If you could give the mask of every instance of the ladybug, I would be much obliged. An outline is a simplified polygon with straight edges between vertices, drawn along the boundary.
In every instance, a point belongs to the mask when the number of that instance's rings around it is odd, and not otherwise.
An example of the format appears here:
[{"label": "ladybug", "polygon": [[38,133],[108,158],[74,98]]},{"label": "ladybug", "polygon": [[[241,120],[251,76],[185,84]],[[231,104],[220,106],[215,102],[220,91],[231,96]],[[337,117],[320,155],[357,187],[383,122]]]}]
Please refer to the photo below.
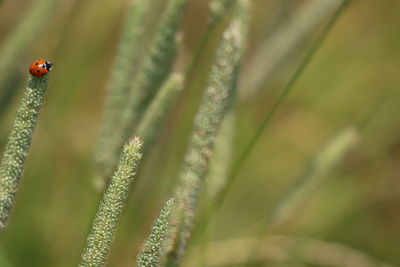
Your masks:
[{"label": "ladybug", "polygon": [[37,60],[32,63],[29,69],[29,71],[33,76],[40,77],[47,75],[51,69],[53,64],[51,62],[43,60]]}]

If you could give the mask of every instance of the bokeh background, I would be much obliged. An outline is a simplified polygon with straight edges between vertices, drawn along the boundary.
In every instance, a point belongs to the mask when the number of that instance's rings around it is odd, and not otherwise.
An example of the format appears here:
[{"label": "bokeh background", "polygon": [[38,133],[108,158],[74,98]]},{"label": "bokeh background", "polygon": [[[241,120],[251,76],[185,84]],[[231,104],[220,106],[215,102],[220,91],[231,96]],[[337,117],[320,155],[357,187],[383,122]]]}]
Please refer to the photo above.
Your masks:
[{"label": "bokeh background", "polygon": [[[290,223],[278,229],[274,234],[320,239],[362,251],[369,256],[396,266],[400,265],[400,168],[400,125],[399,121],[400,89],[399,71],[400,67],[400,2],[393,0],[353,0],[347,7],[277,113],[244,162],[236,181],[208,231],[210,245],[226,242],[217,253],[230,255],[230,240],[255,237],[264,232],[265,224],[264,218],[280,198],[298,180],[312,160],[335,135],[347,126],[356,126],[360,134],[360,141],[331,173],[329,177]],[[34,59],[49,59],[55,64],[45,105],[42,112],[9,226],[0,239],[0,266],[72,266],[77,264],[100,194],[93,185],[93,153],[98,135],[107,84],[128,1],[124,0],[59,0],[39,31],[8,68],[9,72],[6,83],[0,88],[0,146],[3,150],[27,76],[28,67]],[[134,266],[136,255],[165,198],[173,186],[185,149],[186,141],[201,92],[194,90],[190,84],[204,82],[212,56],[212,50],[220,33],[217,28],[207,44],[204,54],[189,84],[171,111],[161,133],[144,157],[138,179],[121,222],[107,266]],[[249,43],[244,62],[236,116],[234,157],[238,156],[253,136],[272,104],[328,21],[331,13],[300,41],[272,75],[264,78],[263,70],[252,66],[254,58],[269,38],[309,1],[296,0],[253,0]],[[208,0],[193,0],[187,10],[176,69],[187,70],[206,31],[209,20]],[[38,0],[4,0],[0,7],[0,41],[4,43]],[[253,266],[321,266],[310,263],[279,262],[263,259],[253,261]],[[162,0],[152,0],[154,22],[149,25],[154,28],[165,4]],[[195,235],[192,248],[198,246]],[[225,266],[233,266],[234,262],[224,262]],[[256,78],[257,87],[251,81]]]}]

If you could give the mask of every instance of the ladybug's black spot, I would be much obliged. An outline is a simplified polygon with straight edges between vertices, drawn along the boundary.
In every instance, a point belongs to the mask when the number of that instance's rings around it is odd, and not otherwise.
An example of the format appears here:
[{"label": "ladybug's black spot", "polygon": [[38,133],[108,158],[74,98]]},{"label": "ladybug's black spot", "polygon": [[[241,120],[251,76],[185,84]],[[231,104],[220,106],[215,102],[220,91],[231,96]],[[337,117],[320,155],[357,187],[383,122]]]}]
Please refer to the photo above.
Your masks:
[{"label": "ladybug's black spot", "polygon": [[35,65],[38,65],[38,63],[37,61]]},{"label": "ladybug's black spot", "polygon": [[40,73],[40,70],[37,70],[38,73]]}]

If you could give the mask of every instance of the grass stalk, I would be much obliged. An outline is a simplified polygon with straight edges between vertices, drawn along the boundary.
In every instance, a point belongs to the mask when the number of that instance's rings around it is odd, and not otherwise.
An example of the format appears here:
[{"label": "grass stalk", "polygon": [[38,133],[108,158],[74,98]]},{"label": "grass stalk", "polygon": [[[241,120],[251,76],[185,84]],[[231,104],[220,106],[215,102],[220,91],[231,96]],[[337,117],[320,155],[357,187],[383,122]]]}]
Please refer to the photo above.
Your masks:
[{"label": "grass stalk", "polygon": [[124,109],[119,119],[119,124],[113,129],[115,134],[101,139],[101,148],[98,152],[97,162],[104,168],[99,172],[105,174],[110,173],[116,164],[115,159],[119,153],[125,140],[131,135],[140,117],[151,100],[170,73],[176,54],[176,35],[181,25],[185,8],[189,0],[171,0],[167,5],[159,24],[159,28],[153,41],[148,55],[144,60],[141,70],[131,88],[130,96]]},{"label": "grass stalk", "polygon": [[44,101],[45,95],[48,85],[49,76],[37,77],[29,75],[29,77],[22,101],[18,109],[16,117],[4,153],[0,166],[0,233],[5,228],[14,202],[20,179],[23,172],[26,159],[29,153],[30,146],[36,126],[40,109]]},{"label": "grass stalk", "polygon": [[137,267],[154,267],[159,265],[163,248],[164,240],[167,234],[168,229],[170,220],[169,219],[174,202],[174,198],[169,198],[165,203],[161,210],[159,217],[155,221],[152,228],[151,232],[149,236],[146,240],[137,259]]},{"label": "grass stalk", "polygon": [[177,206],[176,204],[177,216],[174,216],[176,227],[176,234],[170,237],[174,240],[167,254],[166,266],[175,266],[179,265],[191,235],[192,230],[199,197],[203,184],[204,178],[208,171],[210,159],[212,158],[214,143],[224,115],[229,104],[232,100],[236,86],[237,71],[243,51],[244,37],[246,31],[245,18],[247,14],[247,8],[243,7],[248,2],[242,1],[233,20],[224,33],[223,38],[216,54],[216,58],[211,70],[209,81],[200,105],[199,110],[195,118],[194,128],[190,139],[182,168],[180,172],[179,184],[176,190]]},{"label": "grass stalk", "polygon": [[[216,196],[222,187],[228,174],[228,167],[229,167],[231,158],[234,127],[234,118],[233,101],[228,108],[223,118],[217,138],[215,142],[216,144],[213,159],[210,164],[210,169],[206,181],[206,190],[208,195],[212,198]],[[210,2],[211,22],[207,34],[211,34],[213,29],[222,19],[227,13],[231,7],[237,4],[238,0],[214,0]],[[208,40],[208,37],[203,39]]]},{"label": "grass stalk", "polygon": [[172,105],[182,90],[183,86],[183,79],[182,75],[178,74],[173,74],[167,81],[159,91],[156,95],[147,109],[136,130],[136,135],[140,136],[144,144],[150,144],[156,135],[160,128],[164,119],[168,113]]},{"label": "grass stalk", "polygon": [[[107,168],[107,165],[103,166],[101,165],[116,160],[108,157],[114,156],[109,153],[105,153],[108,149],[108,141],[114,137],[116,128],[119,124],[121,115],[126,106],[131,85],[134,80],[135,76],[139,69],[140,49],[141,48],[140,41],[144,33],[144,29],[142,24],[150,6],[148,1],[145,0],[135,1],[129,9],[124,27],[116,54],[114,65],[111,69],[111,79],[108,88],[108,93],[105,108],[100,137],[96,153],[96,161],[100,170]],[[113,170],[108,170],[103,173],[109,173]]]},{"label": "grass stalk", "polygon": [[118,167],[107,188],[104,193],[97,212],[94,218],[90,232],[87,238],[85,247],[84,247],[79,266],[104,266],[107,259],[120,217],[126,205],[127,201],[134,179],[137,168],[142,155],[141,152],[142,143],[136,136],[125,145],[122,153]]}]

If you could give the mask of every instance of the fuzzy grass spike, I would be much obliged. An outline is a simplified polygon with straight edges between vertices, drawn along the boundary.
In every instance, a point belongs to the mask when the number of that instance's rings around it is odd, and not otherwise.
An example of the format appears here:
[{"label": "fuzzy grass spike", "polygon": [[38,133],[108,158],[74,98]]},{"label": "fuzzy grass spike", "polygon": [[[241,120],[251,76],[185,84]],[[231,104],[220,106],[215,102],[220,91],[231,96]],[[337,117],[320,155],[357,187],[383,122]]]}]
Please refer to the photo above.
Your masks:
[{"label": "fuzzy grass spike", "polygon": [[21,176],[23,172],[26,159],[28,155],[30,146],[36,126],[40,109],[44,101],[45,95],[48,85],[49,76],[35,77],[30,75],[22,101],[17,112],[16,118],[8,140],[0,166],[0,232],[3,231],[6,226],[15,198]]},{"label": "fuzzy grass spike", "polygon": [[162,252],[163,247],[163,242],[167,234],[169,226],[169,218],[174,202],[174,198],[169,198],[166,202],[162,208],[159,217],[155,221],[152,228],[151,232],[149,236],[145,242],[143,247],[138,257],[137,262],[138,267],[154,267],[159,265],[160,261],[160,257]]},{"label": "fuzzy grass spike", "polygon": [[119,220],[124,209],[134,180],[138,164],[141,158],[141,150],[142,144],[139,138],[135,137],[125,145],[124,149],[121,156],[118,168],[104,193],[97,212],[93,221],[91,229],[86,241],[86,244],[82,254],[79,266],[104,266],[109,253]]},{"label": "fuzzy grass spike", "polygon": [[237,71],[244,48],[244,39],[246,34],[247,10],[247,1],[241,1],[233,20],[225,31],[220,45],[216,53],[216,58],[210,73],[210,78],[195,119],[194,127],[180,174],[179,184],[176,190],[177,205],[174,207],[178,210],[174,213],[172,225],[176,225],[175,229],[176,233],[170,237],[175,242],[165,241],[173,245],[168,250],[166,258],[166,266],[178,266],[184,254],[192,231],[199,196],[203,186],[203,182],[208,170],[210,160],[212,156],[214,143],[224,115],[228,106],[232,100],[234,93]]}]

